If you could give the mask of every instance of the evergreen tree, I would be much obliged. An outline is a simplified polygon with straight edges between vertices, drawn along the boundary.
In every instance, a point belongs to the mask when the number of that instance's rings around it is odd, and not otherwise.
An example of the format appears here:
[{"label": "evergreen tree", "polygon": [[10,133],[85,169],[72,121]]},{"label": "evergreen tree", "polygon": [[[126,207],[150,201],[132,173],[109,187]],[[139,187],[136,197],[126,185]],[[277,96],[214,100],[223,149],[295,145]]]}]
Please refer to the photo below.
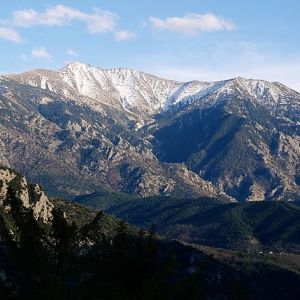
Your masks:
[{"label": "evergreen tree", "polygon": [[77,234],[78,230],[75,223],[69,224],[62,211],[54,209],[52,213],[53,217],[51,230],[50,234],[52,246],[52,260],[54,268],[54,299],[74,299],[74,292],[71,286],[73,281],[71,280],[73,272],[77,263],[77,258],[75,249],[77,245]]}]

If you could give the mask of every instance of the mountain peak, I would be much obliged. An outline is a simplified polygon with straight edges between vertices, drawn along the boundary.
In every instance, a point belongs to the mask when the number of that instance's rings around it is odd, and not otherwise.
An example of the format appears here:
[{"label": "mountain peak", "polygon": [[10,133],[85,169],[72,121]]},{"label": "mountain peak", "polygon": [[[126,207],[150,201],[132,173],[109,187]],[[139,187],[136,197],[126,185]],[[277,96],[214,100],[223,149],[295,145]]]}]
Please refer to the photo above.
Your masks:
[{"label": "mountain peak", "polygon": [[92,67],[92,66],[86,63],[83,63],[78,61],[74,61],[69,63],[64,67],[61,69],[70,68],[74,68],[78,67],[80,68],[90,66],[88,67]]},{"label": "mountain peak", "polygon": [[[19,75],[23,83],[26,83],[56,92],[66,97],[70,97],[78,100],[78,96],[81,95],[99,103],[104,103],[117,108],[122,109],[136,117],[145,120],[150,119],[157,114],[172,113],[197,101],[202,101],[201,105],[207,107],[208,103],[215,105],[223,101],[229,95],[235,94],[241,97],[249,97],[259,101],[260,104],[274,109],[281,100],[286,98],[286,94],[300,94],[278,83],[272,83],[264,80],[250,79],[239,77],[227,80],[212,82],[193,81],[187,82],[183,82],[161,78],[135,70],[124,68],[108,69],[106,70],[80,62],[74,61],[58,71],[38,70]],[[207,97],[215,100],[206,102]],[[17,74],[11,77],[17,78]]]}]

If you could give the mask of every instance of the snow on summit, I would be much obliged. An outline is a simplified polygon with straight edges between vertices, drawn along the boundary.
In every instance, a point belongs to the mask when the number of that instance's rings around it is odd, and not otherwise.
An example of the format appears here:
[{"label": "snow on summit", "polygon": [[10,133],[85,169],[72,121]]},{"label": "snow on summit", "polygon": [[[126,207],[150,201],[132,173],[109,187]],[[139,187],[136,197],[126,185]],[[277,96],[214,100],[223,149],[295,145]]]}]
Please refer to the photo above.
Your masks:
[{"label": "snow on summit", "polygon": [[169,110],[171,106],[175,106],[181,103],[188,104],[206,95],[224,83],[203,82],[195,81],[185,83],[161,78],[134,70],[121,68],[104,70],[100,68],[93,67],[82,63],[75,62],[70,64],[65,68],[59,71],[59,73],[63,80],[72,87],[77,89],[83,95],[95,98],[97,94],[97,90],[100,88],[104,91],[113,95],[120,100],[127,109],[135,108],[139,109],[140,106],[148,106],[148,110],[153,111],[165,111]]},{"label": "snow on summit", "polygon": [[[291,93],[300,94],[279,83],[272,83],[261,80],[246,79],[238,77],[233,79],[213,82],[204,82],[198,81],[182,82],[161,78],[135,70],[122,68],[104,70],[98,67],[94,67],[90,65],[78,62],[74,62],[69,64],[64,68],[58,71],[40,70],[28,72],[18,75],[12,75],[11,77],[15,78],[19,76],[22,82],[60,93],[66,97],[70,97],[74,95],[73,99],[78,99],[78,93],[96,102],[95,106],[104,103],[117,107],[122,107],[127,111],[146,119],[158,113],[173,112],[196,101],[210,97],[213,106],[226,98],[229,94],[239,94],[239,97],[250,97],[254,99],[267,107],[275,109],[281,103],[286,103],[286,95]],[[91,104],[88,100],[84,102]]]}]

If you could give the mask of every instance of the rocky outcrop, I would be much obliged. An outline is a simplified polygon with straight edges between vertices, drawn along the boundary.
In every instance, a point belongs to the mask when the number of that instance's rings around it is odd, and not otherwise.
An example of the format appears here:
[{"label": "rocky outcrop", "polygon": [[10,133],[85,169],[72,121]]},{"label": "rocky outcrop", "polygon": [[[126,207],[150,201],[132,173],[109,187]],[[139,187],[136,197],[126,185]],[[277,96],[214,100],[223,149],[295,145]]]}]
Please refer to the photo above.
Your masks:
[{"label": "rocky outcrop", "polygon": [[9,194],[12,193],[17,199],[21,200],[24,207],[28,209],[32,209],[34,218],[37,220],[40,219],[46,222],[52,219],[52,211],[54,207],[52,203],[42,190],[39,185],[35,184],[29,184],[26,179],[23,175],[11,169],[1,167],[0,170],[0,205],[4,207],[7,212],[11,209],[9,198]]},{"label": "rocky outcrop", "polygon": [[33,210],[34,217],[37,219],[41,219],[47,222],[48,221],[52,219],[52,211],[54,207],[53,203],[51,202],[39,185],[35,184],[34,187],[34,193],[36,197],[36,201],[31,204],[31,206]]}]

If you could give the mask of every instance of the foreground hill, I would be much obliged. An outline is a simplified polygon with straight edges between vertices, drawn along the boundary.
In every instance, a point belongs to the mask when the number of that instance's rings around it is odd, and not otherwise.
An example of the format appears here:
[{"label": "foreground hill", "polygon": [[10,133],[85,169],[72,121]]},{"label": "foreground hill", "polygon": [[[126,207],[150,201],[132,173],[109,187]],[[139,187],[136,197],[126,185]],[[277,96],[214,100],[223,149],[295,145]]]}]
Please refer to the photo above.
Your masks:
[{"label": "foreground hill", "polygon": [[0,124],[1,128],[0,143],[1,151],[0,160],[2,164],[16,168],[29,176],[31,181],[41,183],[51,195],[70,197],[95,192],[99,183],[116,190],[139,196],[163,195],[181,197],[197,197],[202,196],[217,197],[226,201],[293,200],[299,199],[300,189],[300,170],[299,166],[300,148],[300,94],[279,83],[260,80],[237,78],[216,82],[180,82],[160,78],[134,70],[122,69],[106,70],[76,62],[58,71],[38,70],[2,77],[0,81]]},{"label": "foreground hill", "polygon": [[[36,184],[30,184],[23,175],[11,169],[1,168],[0,177],[1,194],[0,215],[0,299],[121,299],[168,299],[172,300],[199,299],[298,299],[299,295],[300,266],[298,260],[292,254],[272,255],[250,254],[206,247],[194,247],[157,236],[153,227],[148,231],[134,227],[125,222],[100,212],[96,212],[78,204],[48,198]],[[37,207],[42,207],[48,214],[41,214]]]}]

